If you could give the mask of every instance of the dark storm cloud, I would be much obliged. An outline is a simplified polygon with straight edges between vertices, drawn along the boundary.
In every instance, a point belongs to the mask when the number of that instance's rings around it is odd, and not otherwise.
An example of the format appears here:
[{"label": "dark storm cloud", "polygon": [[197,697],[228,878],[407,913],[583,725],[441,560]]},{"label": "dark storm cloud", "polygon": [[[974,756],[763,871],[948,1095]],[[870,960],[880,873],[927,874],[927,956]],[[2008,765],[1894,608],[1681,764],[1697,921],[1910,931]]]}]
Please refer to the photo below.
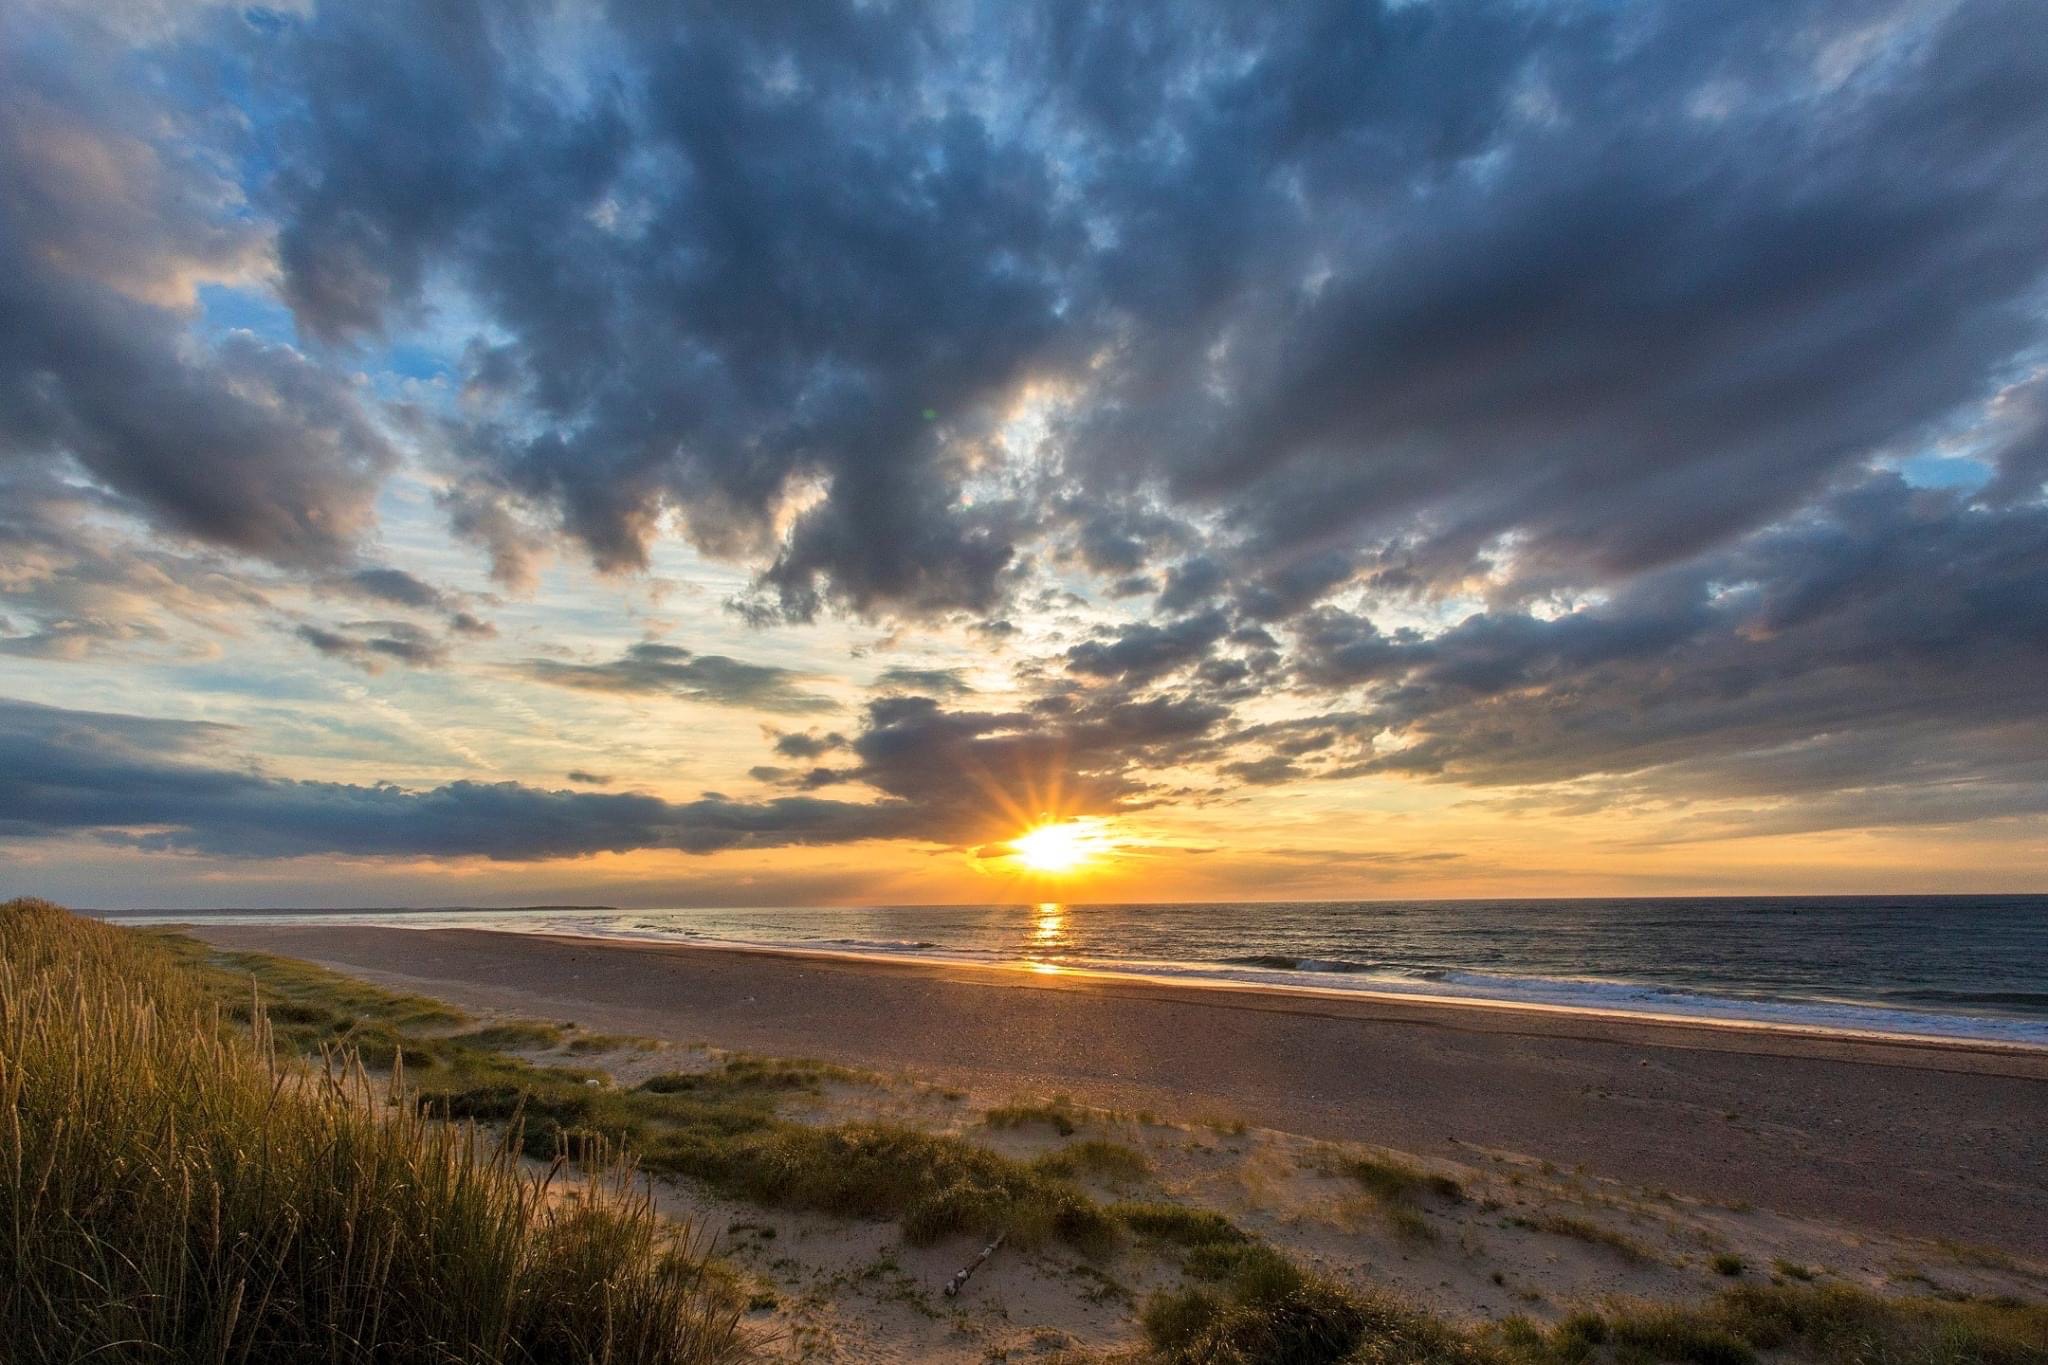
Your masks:
[{"label": "dark storm cloud", "polygon": [[1170,613],[1187,612],[1211,601],[1227,582],[1228,572],[1223,564],[1210,555],[1196,555],[1170,566],[1156,603],[1158,610]]},{"label": "dark storm cloud", "polygon": [[[1061,196],[1045,157],[1004,139],[959,96],[923,99],[939,69],[935,24],[906,11],[807,8],[800,16],[745,9],[615,10],[613,43],[633,58],[582,102],[545,82],[524,21],[499,12],[443,8],[429,24],[404,5],[325,6],[308,25],[287,24],[273,56],[305,115],[291,124],[276,192],[287,293],[305,327],[338,340],[398,327],[421,304],[426,280],[444,266],[508,337],[472,360],[472,388],[520,419],[475,425],[452,436],[472,462],[463,515],[482,532],[498,497],[544,504],[603,567],[641,566],[657,517],[672,508],[704,548],[765,557],[764,604],[799,619],[829,600],[854,611],[989,607],[1014,556],[1015,508],[957,497],[971,439],[1011,391],[1062,348],[1060,313],[1086,234],[1048,208]],[[774,543],[769,523],[800,481],[830,488]]]},{"label": "dark storm cloud", "polygon": [[[1593,580],[1673,561],[1792,510],[1842,466],[1923,438],[1958,409],[1987,398],[2002,368],[2042,334],[2034,290],[2048,255],[2039,227],[2048,194],[2048,37],[2022,4],[1977,2],[1946,15],[1887,5],[1330,7],[1248,20],[1244,62],[1212,65],[1188,83],[1132,82],[1078,115],[1125,134],[1126,159],[1104,171],[1105,219],[1144,224],[1101,267],[1117,296],[1149,303],[1171,290],[1182,316],[1136,334],[1075,428],[1071,458],[1102,477],[1159,479],[1184,502],[1217,507],[1247,553],[1332,542],[1398,545],[1418,582],[1462,576],[1507,532],[1530,570]],[[1076,50],[1122,51],[1119,19],[1104,15]],[[1213,40],[1194,23],[1168,45]],[[1171,147],[1169,170],[1143,168]]]},{"label": "dark storm cloud", "polygon": [[[370,409],[345,375],[331,372],[291,347],[237,331],[207,340],[189,333],[197,282],[255,276],[262,270],[263,234],[201,140],[213,130],[199,114],[148,98],[153,82],[76,33],[0,40],[0,80],[10,93],[0,104],[0,464],[75,465],[165,532],[297,567],[344,563],[372,519],[375,487],[396,457]],[[29,17],[4,20],[10,33]]]},{"label": "dark storm cloud", "polygon": [[804,691],[797,685],[808,676],[775,666],[746,663],[726,656],[697,654],[676,646],[645,642],[632,646],[617,660],[595,664],[570,664],[548,659],[530,659],[522,666],[525,675],[537,681],[584,690],[628,694],[664,694],[713,704],[784,713],[817,712],[836,708],[831,699]]},{"label": "dark storm cloud", "polygon": [[[552,791],[516,783],[454,782],[430,789],[280,780],[246,768],[221,767],[220,755],[237,737],[232,727],[62,709],[0,700],[0,821],[0,838],[34,838],[81,834],[140,847],[230,856],[480,857],[521,861],[658,847],[693,852],[884,839],[979,843],[1044,810],[1106,810],[1143,803],[1147,789],[1133,769],[1202,753],[1225,715],[1221,708],[1188,699],[1098,700],[1057,715],[949,713],[931,698],[888,698],[872,702],[864,729],[850,744],[858,765],[846,772],[763,770],[758,779],[812,787],[857,780],[880,791],[879,799],[857,803],[796,795],[749,803],[711,794],[680,804],[645,795]],[[571,773],[571,781],[596,783],[596,774]]]},{"label": "dark storm cloud", "polygon": [[1338,551],[1327,551],[1296,558],[1247,577],[1238,595],[1238,608],[1254,621],[1273,622],[1293,616],[1350,579],[1356,568],[1351,555]]},{"label": "dark storm cloud", "polygon": [[0,811],[0,838],[37,838],[84,834],[135,847],[233,857],[341,856],[462,858],[527,861],[644,849],[696,852],[919,836],[903,803],[850,804],[803,796],[752,803],[713,798],[676,803],[645,795],[552,791],[514,783],[454,782],[427,790],[283,780],[209,763],[217,748],[235,738],[229,727],[78,711],[0,700]]},{"label": "dark storm cloud", "polygon": [[[1019,9],[614,7],[593,49],[628,53],[599,80],[562,84],[517,14],[445,7],[427,24],[405,4],[328,6],[267,44],[295,96],[273,189],[287,296],[310,331],[341,340],[403,327],[443,271],[496,326],[468,359],[467,391],[486,413],[449,430],[466,468],[457,520],[516,575],[518,509],[544,511],[605,566],[638,566],[665,510],[702,546],[761,566],[752,615],[980,609],[997,602],[1040,518],[1019,502],[960,496],[1007,404],[1039,379],[1061,385],[1048,440],[1080,487],[1054,509],[1088,567],[1123,581],[1189,543],[1188,507],[1218,513],[1227,535],[1166,588],[1169,610],[1198,605],[1229,560],[1251,615],[1279,620],[1347,578],[1359,548],[1396,554],[1405,583],[1456,581],[1509,533],[1530,572],[1588,580],[1670,563],[1792,510],[1843,465],[1913,440],[1992,389],[2042,328],[2020,301],[2041,278],[2048,193],[2048,39],[2019,0],[1977,0],[1947,12],[1856,1],[1605,7],[1449,1],[1432,5],[1125,8],[1052,14]],[[776,540],[776,510],[804,488],[819,493]]]},{"label": "dark storm cloud", "polygon": [[1135,684],[1153,681],[1201,659],[1230,630],[1226,615],[1214,610],[1160,625],[1140,621],[1117,629],[1107,641],[1086,641],[1067,650],[1067,669],[1077,674]]},{"label": "dark storm cloud", "polygon": [[2004,389],[1991,404],[1988,436],[1999,473],[1985,492],[1987,500],[1997,503],[2037,500],[2048,490],[2048,371],[2038,370]]},{"label": "dark storm cloud", "polygon": [[1195,537],[1191,529],[1180,521],[1151,507],[1118,504],[1108,505],[1092,500],[1074,500],[1061,509],[1075,521],[1074,538],[1076,556],[1089,568],[1100,574],[1130,574],[1153,562],[1162,553],[1187,544]]},{"label": "dark storm cloud", "polygon": [[1819,513],[1755,536],[1726,551],[1640,579],[1610,600],[1548,619],[1517,612],[1482,612],[1434,636],[1377,630],[1366,618],[1324,607],[1302,621],[1300,669],[1315,688],[1360,689],[1372,720],[1399,742],[1354,769],[1401,772],[1488,786],[1629,777],[1609,791],[1756,798],[1797,795],[1803,808],[1773,818],[1818,824],[1895,823],[1911,808],[1932,819],[1939,811],[2048,809],[2048,736],[2041,730],[2040,680],[2048,671],[2048,509],[2039,504],[1999,509],[1881,477],[1833,496]]}]

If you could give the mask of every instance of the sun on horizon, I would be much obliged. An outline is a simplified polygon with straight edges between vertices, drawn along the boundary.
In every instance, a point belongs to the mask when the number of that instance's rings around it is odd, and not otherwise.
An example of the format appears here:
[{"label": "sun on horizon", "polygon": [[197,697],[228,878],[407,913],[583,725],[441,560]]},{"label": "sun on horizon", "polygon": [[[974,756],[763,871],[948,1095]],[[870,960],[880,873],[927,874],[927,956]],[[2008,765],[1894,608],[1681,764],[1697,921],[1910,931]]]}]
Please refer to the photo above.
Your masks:
[{"label": "sun on horizon", "polygon": [[1068,876],[1078,874],[1107,857],[1113,849],[1098,820],[1049,820],[1032,827],[1011,841],[1010,849],[1022,867],[1034,873],[1049,876]]}]

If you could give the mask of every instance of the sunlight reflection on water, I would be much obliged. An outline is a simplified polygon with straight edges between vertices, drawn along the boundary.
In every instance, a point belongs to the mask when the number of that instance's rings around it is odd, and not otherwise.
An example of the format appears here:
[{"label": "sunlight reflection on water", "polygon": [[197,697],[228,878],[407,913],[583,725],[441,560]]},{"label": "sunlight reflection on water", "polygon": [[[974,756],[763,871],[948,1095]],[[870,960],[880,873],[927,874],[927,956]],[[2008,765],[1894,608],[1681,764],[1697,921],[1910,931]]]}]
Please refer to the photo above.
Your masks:
[{"label": "sunlight reflection on water", "polygon": [[1066,913],[1064,905],[1054,902],[1043,902],[1036,905],[1036,920],[1030,946],[1033,952],[1050,952],[1065,946]]}]

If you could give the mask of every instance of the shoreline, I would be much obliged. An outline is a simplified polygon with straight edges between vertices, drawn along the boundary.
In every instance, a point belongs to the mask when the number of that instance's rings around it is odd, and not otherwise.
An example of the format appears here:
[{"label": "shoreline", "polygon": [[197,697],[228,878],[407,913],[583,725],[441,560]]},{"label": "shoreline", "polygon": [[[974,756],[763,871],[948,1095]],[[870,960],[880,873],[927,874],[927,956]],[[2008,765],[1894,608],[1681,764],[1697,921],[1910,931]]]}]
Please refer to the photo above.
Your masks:
[{"label": "shoreline", "polygon": [[214,925],[196,931],[215,945],[295,957],[468,1008],[775,1056],[800,1056],[905,1075],[986,1096],[1059,1095],[1099,1108],[1251,1123],[1299,1135],[1464,1161],[1495,1152],[1586,1171],[1590,1178],[1902,1234],[2048,1258],[2048,1056],[2033,1049],[1838,1037],[1671,1021],[1287,992],[809,954],[481,930]]},{"label": "shoreline", "polygon": [[[1852,1000],[1752,999],[1709,991],[1597,979],[1527,978],[1532,983],[1675,993],[1701,1007],[1657,1008],[1511,994],[1406,987],[1382,982],[1341,985],[1281,978],[1281,968],[1263,972],[1231,962],[1052,961],[1022,957],[998,958],[923,943],[898,949],[837,944],[585,931],[568,928],[520,929],[484,924],[365,922],[349,919],[307,920],[349,912],[306,912],[306,918],[231,917],[183,918],[176,911],[108,915],[114,922],[179,927],[195,931],[248,928],[358,928],[413,932],[465,932],[652,949],[745,953],[938,970],[984,971],[1081,981],[1132,982],[1170,989],[1206,990],[1398,1005],[1504,1011],[1678,1027],[2048,1055],[2048,1021],[2020,1015],[1943,1011]],[[1363,980],[1364,974],[1294,970],[1287,977],[1328,975],[1339,981]],[[1828,1017],[1844,1015],[1895,1021],[1907,1026],[1891,1027]],[[1955,1028],[1910,1027],[1918,1019],[1950,1022]]]},{"label": "shoreline", "polygon": [[[445,927],[441,932],[486,933],[635,948],[734,953],[929,969],[957,969],[1019,975],[1051,981],[1131,983],[1167,988],[1381,1004],[1489,1010],[1605,1020],[1625,1024],[1742,1031],[1971,1051],[2007,1052],[2048,1057],[2048,1042],[1969,1035],[1852,1028],[1816,1023],[1657,1011],[1362,986],[1344,987],[1235,978],[1223,975],[1044,962],[1027,959],[977,960],[914,952],[892,952],[695,938],[685,941],[639,936]],[[425,927],[387,926],[413,932],[431,932]],[[1846,1007],[1875,1010],[1879,1007],[1852,1004]],[[1954,1016],[1960,1018],[2002,1018],[2002,1016]]]}]

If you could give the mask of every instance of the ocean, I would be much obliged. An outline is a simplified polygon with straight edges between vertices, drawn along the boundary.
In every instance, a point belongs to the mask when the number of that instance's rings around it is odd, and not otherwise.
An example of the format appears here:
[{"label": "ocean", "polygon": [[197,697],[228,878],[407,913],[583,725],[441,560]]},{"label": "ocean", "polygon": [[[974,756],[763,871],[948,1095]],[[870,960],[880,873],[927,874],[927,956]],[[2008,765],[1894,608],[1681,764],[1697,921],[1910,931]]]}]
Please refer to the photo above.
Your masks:
[{"label": "ocean", "polygon": [[1102,904],[619,910],[574,908],[120,913],[124,921],[360,924],[472,928],[834,952],[887,958],[976,963],[1599,1009],[1633,1014],[2048,1045],[2048,895],[1650,898],[1121,905]]}]

